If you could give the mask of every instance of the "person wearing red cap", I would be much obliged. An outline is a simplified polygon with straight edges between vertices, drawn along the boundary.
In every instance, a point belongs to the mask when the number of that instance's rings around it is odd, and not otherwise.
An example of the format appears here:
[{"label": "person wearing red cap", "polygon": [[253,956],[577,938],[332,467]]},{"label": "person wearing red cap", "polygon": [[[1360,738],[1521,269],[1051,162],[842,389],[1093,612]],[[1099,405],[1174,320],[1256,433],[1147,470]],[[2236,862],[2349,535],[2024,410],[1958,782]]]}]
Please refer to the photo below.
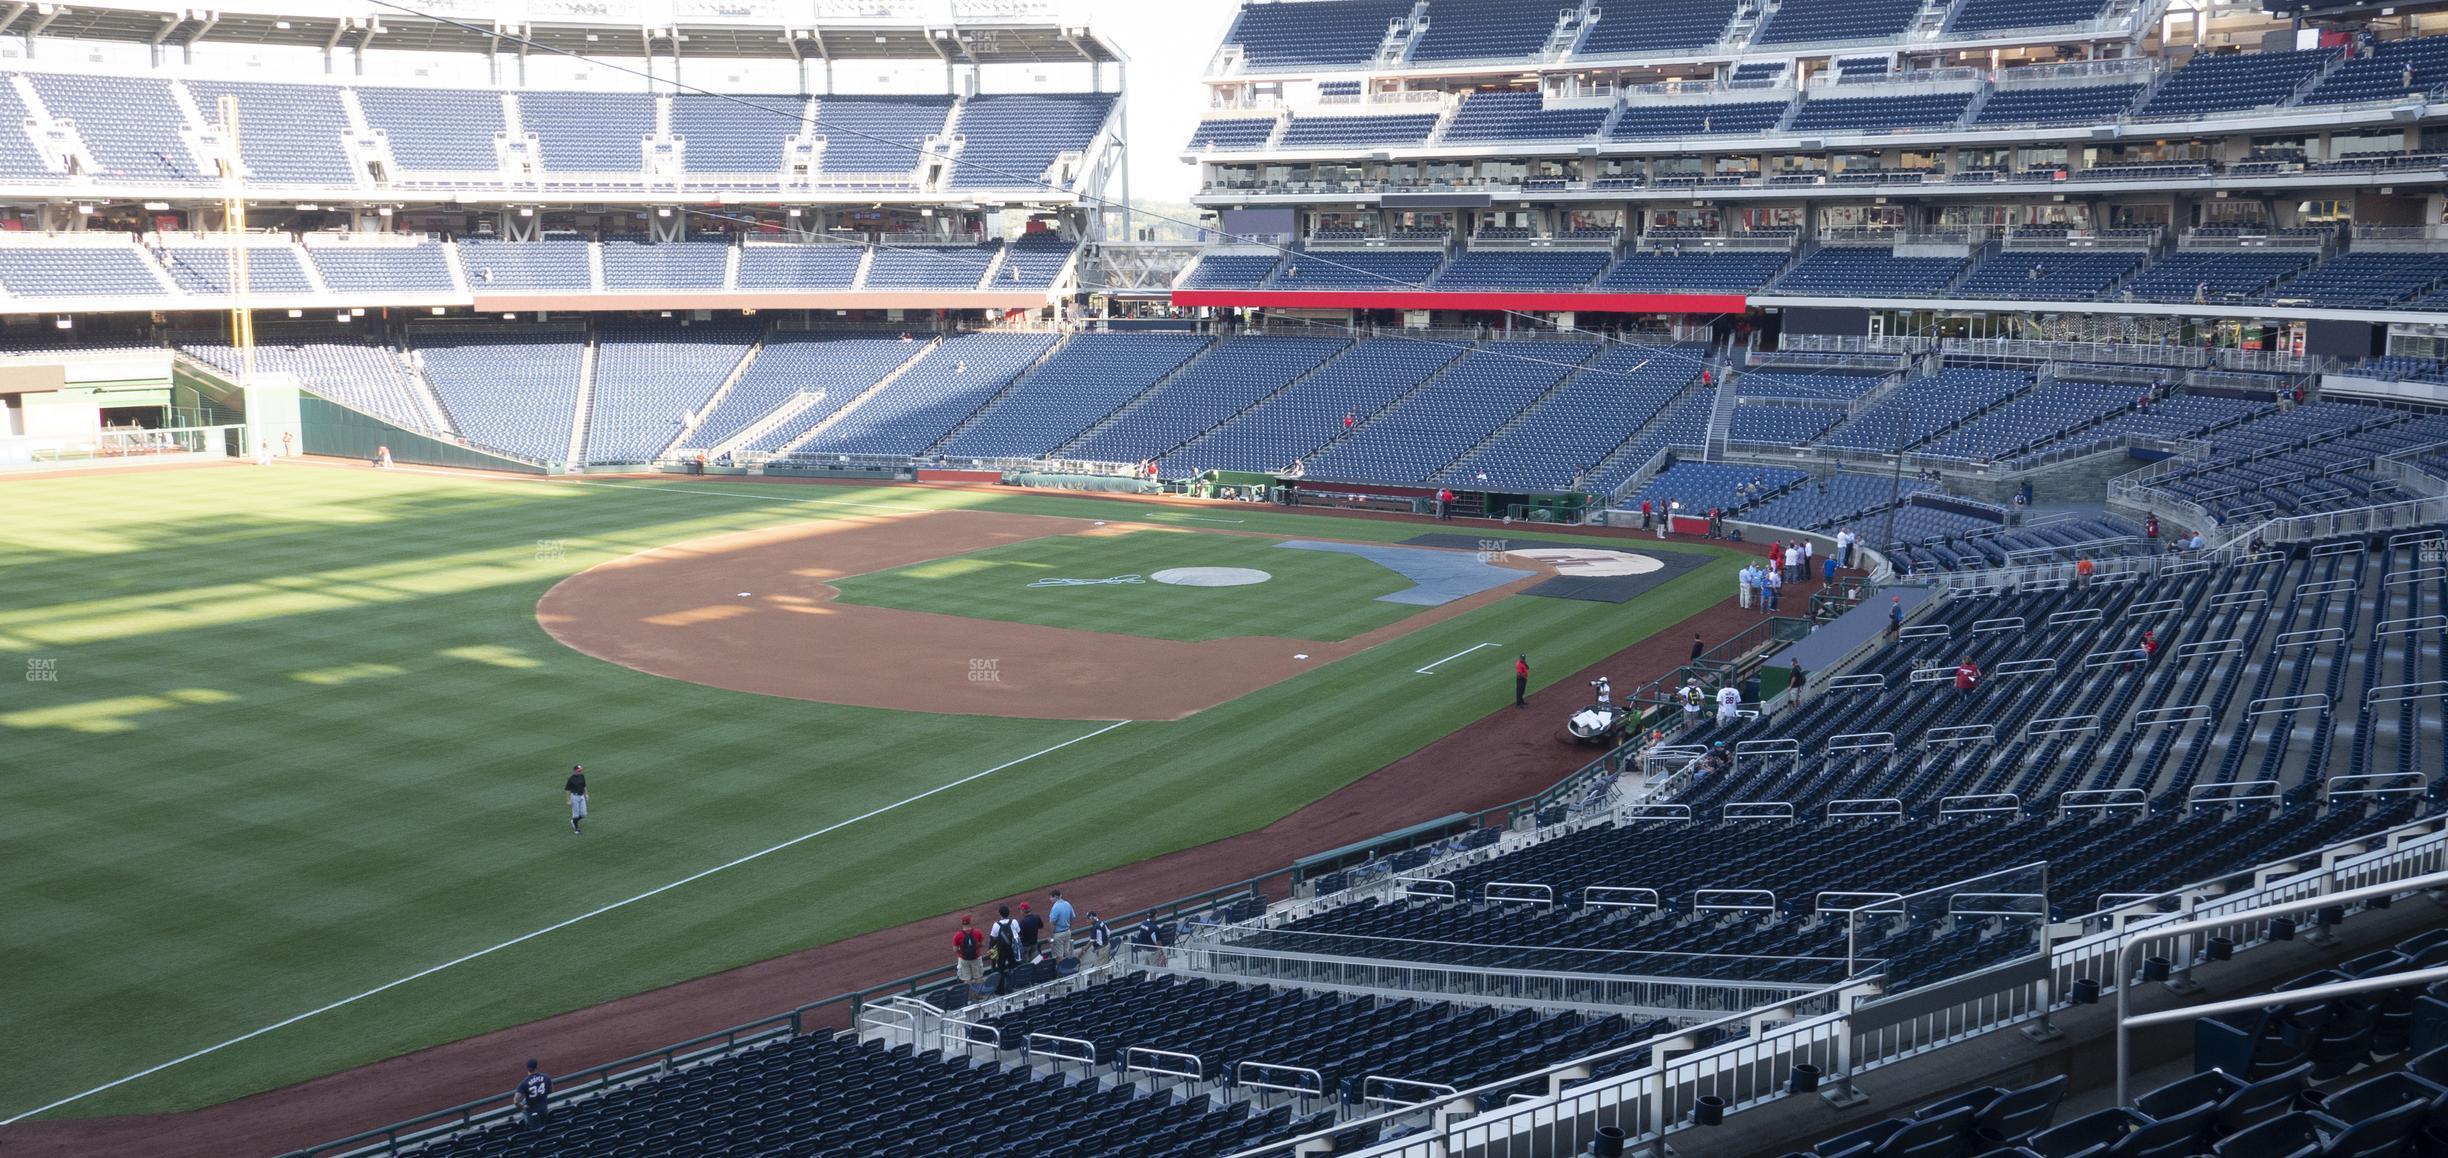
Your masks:
[{"label": "person wearing red cap", "polygon": [[1017,928],[1020,952],[1019,963],[1024,964],[1034,963],[1038,954],[1038,944],[1044,924],[1043,918],[1032,912],[1029,904],[1024,902],[1019,906],[1020,916],[1017,922]]},{"label": "person wearing red cap", "polygon": [[952,940],[956,958],[956,977],[973,990],[982,984],[984,975],[984,956],[986,940],[983,934],[975,927],[971,915],[963,914]]},{"label": "person wearing red cap", "polygon": [[582,823],[588,812],[588,788],[583,765],[574,765],[571,773],[565,781],[565,795],[570,809],[571,823],[573,834],[583,835]]}]

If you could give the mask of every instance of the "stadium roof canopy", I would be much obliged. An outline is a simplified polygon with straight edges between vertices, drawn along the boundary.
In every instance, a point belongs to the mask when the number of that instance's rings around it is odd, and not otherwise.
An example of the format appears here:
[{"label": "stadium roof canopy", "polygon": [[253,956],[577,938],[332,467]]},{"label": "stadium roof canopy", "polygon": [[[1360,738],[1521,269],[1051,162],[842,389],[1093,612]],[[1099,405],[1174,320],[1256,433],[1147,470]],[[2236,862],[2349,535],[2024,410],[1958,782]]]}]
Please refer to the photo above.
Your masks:
[{"label": "stadium roof canopy", "polygon": [[1082,24],[1066,25],[1058,18],[1056,0],[394,0],[244,0],[220,9],[98,0],[88,3],[35,3],[0,0],[0,34],[124,42],[171,48],[207,43],[479,53],[516,52],[518,38],[567,52],[825,60],[945,60],[975,64],[1113,62],[1128,58]]}]

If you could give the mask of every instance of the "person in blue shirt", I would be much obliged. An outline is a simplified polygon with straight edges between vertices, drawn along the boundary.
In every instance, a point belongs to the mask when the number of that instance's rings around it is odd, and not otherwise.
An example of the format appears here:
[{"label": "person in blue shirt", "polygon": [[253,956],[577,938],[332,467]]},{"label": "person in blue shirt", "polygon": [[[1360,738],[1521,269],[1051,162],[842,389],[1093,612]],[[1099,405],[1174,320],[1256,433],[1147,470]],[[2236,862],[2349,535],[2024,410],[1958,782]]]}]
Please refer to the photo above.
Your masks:
[{"label": "person in blue shirt", "polygon": [[1823,583],[1831,585],[1836,577],[1839,568],[1836,557],[1832,554],[1822,561]]},{"label": "person in blue shirt", "polygon": [[1058,889],[1051,891],[1052,904],[1049,909],[1048,918],[1052,933],[1053,957],[1058,962],[1072,957],[1072,928],[1074,921],[1074,909]]}]

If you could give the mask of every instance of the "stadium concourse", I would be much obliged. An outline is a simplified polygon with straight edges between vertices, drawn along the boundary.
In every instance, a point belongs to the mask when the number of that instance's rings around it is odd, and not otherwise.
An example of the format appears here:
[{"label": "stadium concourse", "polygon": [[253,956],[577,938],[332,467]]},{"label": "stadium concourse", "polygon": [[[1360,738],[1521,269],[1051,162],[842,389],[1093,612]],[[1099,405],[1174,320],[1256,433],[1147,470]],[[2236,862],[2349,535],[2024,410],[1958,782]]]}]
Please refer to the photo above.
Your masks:
[{"label": "stadium concourse", "polygon": [[[0,720],[26,764],[0,787],[0,888],[35,917],[0,1034],[30,1047],[0,1075],[0,1148],[33,1154],[920,1155],[988,1128],[1059,1155],[2040,1154],[2432,1154],[2448,1148],[2448,736],[2448,3],[2339,0],[1241,0],[1201,60],[1154,71],[1199,110],[1187,140],[1130,141],[1135,61],[1096,21],[1036,0],[579,4],[504,0],[479,24],[401,0],[253,0],[232,11],[122,5],[0,15],[25,44],[0,77],[0,469],[19,470],[0,645],[27,673]],[[946,953],[957,916],[1046,901],[1055,883],[1115,933],[1110,951],[999,959],[981,983]],[[589,745],[594,791],[573,777],[542,853],[502,776]],[[1180,162],[1190,213],[1130,196],[1151,155]],[[506,1104],[521,1058],[558,1080]]]}]

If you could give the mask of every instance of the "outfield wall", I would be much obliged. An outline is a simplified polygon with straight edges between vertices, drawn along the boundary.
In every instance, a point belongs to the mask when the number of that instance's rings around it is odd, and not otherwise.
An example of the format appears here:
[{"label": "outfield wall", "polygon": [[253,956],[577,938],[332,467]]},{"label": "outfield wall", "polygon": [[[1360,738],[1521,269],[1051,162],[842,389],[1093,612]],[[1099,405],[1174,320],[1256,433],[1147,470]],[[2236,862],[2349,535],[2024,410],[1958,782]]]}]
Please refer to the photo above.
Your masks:
[{"label": "outfield wall", "polygon": [[300,392],[297,398],[304,453],[371,459],[380,447],[389,446],[394,463],[497,471],[537,475],[550,473],[541,465],[496,455],[415,433],[317,396]]}]

